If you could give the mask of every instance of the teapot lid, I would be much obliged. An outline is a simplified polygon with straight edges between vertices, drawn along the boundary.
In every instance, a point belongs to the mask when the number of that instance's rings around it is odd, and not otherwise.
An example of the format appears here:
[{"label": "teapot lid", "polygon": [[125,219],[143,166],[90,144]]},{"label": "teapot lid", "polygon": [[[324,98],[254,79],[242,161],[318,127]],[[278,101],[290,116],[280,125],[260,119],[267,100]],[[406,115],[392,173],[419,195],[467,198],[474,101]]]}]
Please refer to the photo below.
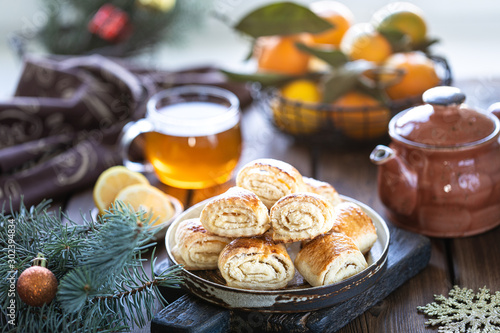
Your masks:
[{"label": "teapot lid", "polygon": [[389,125],[389,132],[392,137],[400,141],[419,146],[432,147],[458,147],[474,145],[488,140],[497,135],[500,130],[500,124],[497,118],[478,111],[464,105],[465,96],[457,87],[439,86],[427,90],[422,97],[424,104],[401,112],[392,119]]}]

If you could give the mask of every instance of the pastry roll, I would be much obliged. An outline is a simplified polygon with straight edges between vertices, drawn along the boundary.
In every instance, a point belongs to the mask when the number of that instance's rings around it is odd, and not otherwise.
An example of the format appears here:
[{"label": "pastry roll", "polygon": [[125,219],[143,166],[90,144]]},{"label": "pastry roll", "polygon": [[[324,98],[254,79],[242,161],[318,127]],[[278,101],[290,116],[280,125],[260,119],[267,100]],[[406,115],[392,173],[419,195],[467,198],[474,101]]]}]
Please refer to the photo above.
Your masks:
[{"label": "pastry roll", "polygon": [[200,220],[205,229],[210,232],[220,236],[233,237],[239,237],[260,235],[266,232],[270,227],[268,211],[266,207],[254,193],[245,189],[238,187],[233,187],[224,193],[216,197],[205,206],[200,215]]},{"label": "pastry roll", "polygon": [[318,237],[307,243],[299,252],[294,262],[297,269],[300,273],[311,286],[321,286],[336,283],[348,278],[364,270],[368,266],[365,258],[351,239],[343,234],[335,233],[330,233]]},{"label": "pastry roll", "polygon": [[339,194],[336,190],[331,184],[311,178],[307,177],[302,177],[305,185],[305,191],[318,194],[326,198],[329,203],[334,207],[343,201],[342,200]]},{"label": "pastry roll", "polygon": [[245,165],[238,173],[236,179],[236,184],[255,193],[269,210],[274,204],[274,203],[284,196],[301,191],[304,186],[301,174],[294,167],[287,163],[278,160],[270,159],[259,159]]},{"label": "pastry roll", "polygon": [[176,244],[172,250],[172,254],[179,264],[183,264],[185,269],[192,270],[196,270],[217,269],[218,265],[218,258],[221,251],[232,239],[211,234],[206,231],[201,224],[198,218],[194,218],[180,222],[175,234]]},{"label": "pastry roll", "polygon": [[271,233],[273,240],[286,243],[305,240],[313,238],[319,235],[330,231],[333,225],[333,218],[332,207],[322,196],[312,193],[305,193],[299,193],[291,194],[282,198],[271,208],[270,217],[272,229]]},{"label": "pastry roll", "polygon": [[334,221],[332,231],[344,234],[352,239],[362,253],[365,254],[370,251],[371,248],[377,239],[376,229],[370,217],[363,211],[359,205],[351,202],[343,202],[335,207],[333,211]]},{"label": "pastry roll", "polygon": [[228,286],[238,288],[260,290],[277,289],[285,287],[290,280],[294,277],[295,271],[294,265],[287,252],[284,245],[274,243],[268,235],[248,238],[239,238],[234,240],[225,247],[222,251],[219,258],[218,265],[220,271]]}]

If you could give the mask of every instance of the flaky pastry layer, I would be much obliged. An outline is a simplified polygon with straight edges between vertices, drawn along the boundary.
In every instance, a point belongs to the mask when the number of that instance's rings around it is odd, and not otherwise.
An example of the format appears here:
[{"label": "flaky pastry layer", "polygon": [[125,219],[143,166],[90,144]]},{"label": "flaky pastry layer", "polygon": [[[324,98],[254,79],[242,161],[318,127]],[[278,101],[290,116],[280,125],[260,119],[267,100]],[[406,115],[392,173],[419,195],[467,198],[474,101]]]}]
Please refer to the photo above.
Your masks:
[{"label": "flaky pastry layer", "polygon": [[365,258],[351,239],[343,234],[335,233],[322,235],[305,244],[298,254],[294,262],[297,269],[307,282],[313,286],[321,286],[336,283],[348,278],[364,270],[368,266]]},{"label": "flaky pastry layer", "polygon": [[307,193],[296,193],[288,195],[282,198],[271,208],[270,215],[272,230],[271,232],[273,240],[286,243],[310,239],[327,232],[331,230],[333,223],[332,207],[322,196],[312,193]]},{"label": "flaky pastry layer", "polygon": [[218,266],[220,271],[228,286],[245,289],[262,290],[267,290],[284,288],[290,280],[294,277],[295,269],[293,264],[283,244],[275,244],[269,236],[259,236],[259,237],[243,238],[235,239],[224,248],[219,257]]},{"label": "flaky pastry layer", "polygon": [[284,196],[301,191],[304,187],[302,177],[298,170],[286,162],[272,159],[258,159],[244,166],[239,172],[236,178],[236,185],[251,191],[257,195],[269,210],[274,204],[274,203]]},{"label": "flaky pastry layer", "polygon": [[184,265],[184,268],[190,270],[196,270],[217,269],[219,254],[226,245],[231,242],[232,238],[223,237],[208,233],[197,218],[181,221],[175,235],[176,242],[172,252],[177,262]]},{"label": "flaky pastry layer", "polygon": [[253,192],[239,187],[233,187],[224,193],[216,197],[207,204],[202,211],[200,217],[200,221],[206,230],[217,235],[228,237],[246,237],[260,235],[266,232],[270,227],[269,215],[267,208]]}]

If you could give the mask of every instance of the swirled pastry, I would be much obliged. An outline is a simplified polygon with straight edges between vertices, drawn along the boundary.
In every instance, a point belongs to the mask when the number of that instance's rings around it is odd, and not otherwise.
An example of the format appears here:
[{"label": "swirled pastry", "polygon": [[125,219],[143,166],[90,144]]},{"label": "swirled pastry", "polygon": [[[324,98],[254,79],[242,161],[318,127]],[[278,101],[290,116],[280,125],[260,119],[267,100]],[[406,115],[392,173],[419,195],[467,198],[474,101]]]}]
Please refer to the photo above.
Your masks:
[{"label": "swirled pastry", "polygon": [[219,258],[218,265],[220,271],[228,286],[239,288],[263,290],[270,289],[277,289],[285,287],[290,280],[294,277],[295,269],[293,264],[283,244],[275,244],[269,236],[260,236],[259,237],[243,238],[239,238],[234,240],[225,247],[222,251]]},{"label": "swirled pastry", "polygon": [[365,254],[370,251],[371,248],[377,239],[376,229],[371,219],[362,209],[359,205],[351,202],[343,202],[335,207],[333,211],[334,215],[334,221],[332,231],[344,234],[352,239],[362,253]]},{"label": "swirled pastry", "polygon": [[271,233],[273,240],[286,243],[310,239],[327,232],[331,230],[333,223],[332,207],[322,196],[312,193],[307,193],[297,193],[288,195],[282,198],[271,208],[270,217],[272,229]]},{"label": "swirled pastry", "polygon": [[334,187],[330,184],[326,182],[320,181],[313,178],[303,177],[303,179],[305,186],[305,191],[318,194],[326,198],[333,207],[337,205],[342,202],[339,194]]},{"label": "swirled pastry", "polygon": [[282,161],[271,159],[259,159],[245,165],[237,174],[236,181],[237,186],[242,187],[255,193],[270,210],[274,203],[284,196],[301,191],[304,186],[301,174],[294,167],[287,163]]},{"label": "swirled pastry", "polygon": [[194,218],[180,222],[175,234],[176,244],[172,250],[172,254],[179,264],[183,264],[185,269],[192,270],[196,270],[217,269],[218,265],[218,258],[221,251],[232,239],[211,234],[206,231],[201,224],[198,218]]},{"label": "swirled pastry", "polygon": [[336,283],[348,278],[364,270],[368,266],[365,258],[358,248],[350,238],[342,234],[336,233],[331,233],[320,236],[305,244],[298,254],[294,262],[297,269],[311,286],[321,286]]},{"label": "swirled pastry", "polygon": [[205,229],[210,232],[220,236],[233,237],[239,237],[260,235],[266,232],[270,227],[268,211],[266,207],[254,193],[245,189],[238,187],[233,187],[224,193],[216,197],[205,206],[200,215],[200,220]]}]

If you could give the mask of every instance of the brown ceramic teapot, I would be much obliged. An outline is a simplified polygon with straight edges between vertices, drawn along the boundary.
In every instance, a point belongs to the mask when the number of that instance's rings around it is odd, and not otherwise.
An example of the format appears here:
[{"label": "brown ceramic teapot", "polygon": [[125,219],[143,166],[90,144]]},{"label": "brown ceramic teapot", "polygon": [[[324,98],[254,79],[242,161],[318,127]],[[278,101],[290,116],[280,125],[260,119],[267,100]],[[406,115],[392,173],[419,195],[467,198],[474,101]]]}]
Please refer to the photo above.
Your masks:
[{"label": "brown ceramic teapot", "polygon": [[463,104],[465,96],[458,88],[443,86],[430,89],[423,94],[424,105],[418,106],[399,113],[389,122],[389,133],[392,141],[389,147],[380,145],[375,148],[370,156],[372,162],[379,165],[378,184],[379,195],[393,223],[403,228],[435,237],[458,237],[478,234],[500,225],[500,122],[494,115],[477,111]]}]

